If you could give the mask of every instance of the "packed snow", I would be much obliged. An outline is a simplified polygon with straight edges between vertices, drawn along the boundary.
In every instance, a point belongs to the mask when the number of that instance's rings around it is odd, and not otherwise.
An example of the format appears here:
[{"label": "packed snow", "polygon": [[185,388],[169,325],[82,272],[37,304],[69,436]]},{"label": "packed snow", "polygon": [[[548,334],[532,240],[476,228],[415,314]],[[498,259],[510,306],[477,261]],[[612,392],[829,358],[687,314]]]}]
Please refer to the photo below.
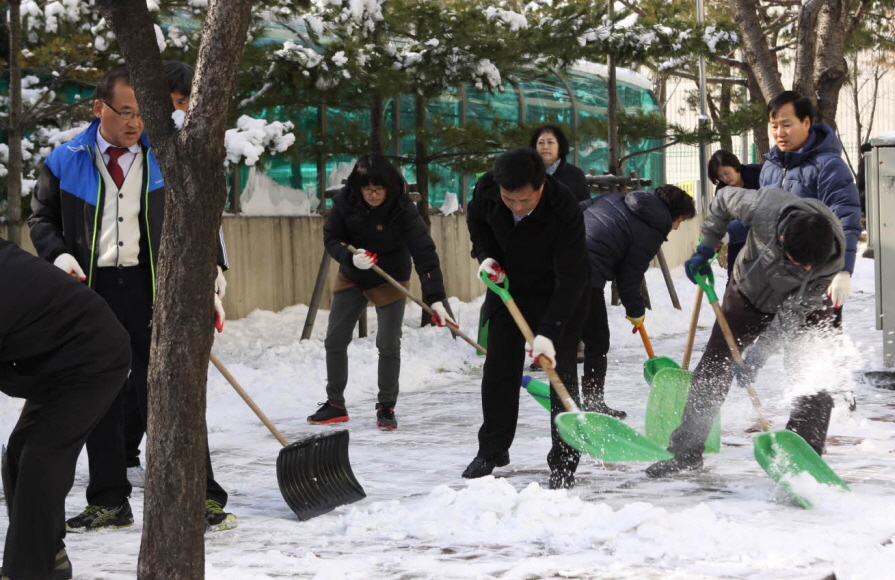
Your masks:
[{"label": "packed snow", "polygon": [[[803,367],[812,371],[802,379],[786,377],[781,356],[772,357],[755,384],[776,430],[785,425],[789,398],[810,383],[838,392],[854,390],[858,407],[853,413],[838,393],[825,459],[852,489],[849,493],[793,478],[790,485],[809,496],[816,509],[801,510],[753,460],[750,427],[755,417],[746,392],[734,385],[722,411],[722,452],[706,456],[705,470],[675,479],[651,480],[643,475],[644,463],[604,464],[590,456],[582,458],[575,489],[548,491],[546,457],[550,445],[547,412],[524,391],[511,464],[480,480],[464,480],[459,475],[476,453],[481,411],[479,394],[482,358],[462,340],[452,340],[445,329],[419,327],[420,309],[409,303],[405,319],[400,400],[396,410],[400,430],[384,433],[375,428],[376,379],[375,312],[369,311],[370,336],[353,342],[349,350],[351,376],[346,394],[351,421],[335,426],[312,426],[304,420],[326,396],[323,349],[327,312],[319,312],[311,340],[298,341],[308,308],[299,304],[277,313],[256,310],[244,319],[230,321],[213,349],[290,441],[341,428],[349,429],[351,465],[368,498],[305,522],[298,521],[280,495],[275,470],[279,444],[214,368],[209,369],[208,400],[209,437],[216,477],[231,494],[228,509],[239,517],[238,529],[206,535],[206,577],[215,580],[297,578],[320,580],[415,579],[537,580],[542,579],[658,580],[821,580],[835,572],[837,580],[888,580],[895,569],[895,503],[891,500],[895,471],[895,392],[872,387],[862,380],[864,371],[882,370],[882,338],[874,325],[873,263],[859,258],[852,296],[844,310],[845,337],[834,346],[808,353]],[[131,580],[135,578],[142,526],[143,489],[136,489],[131,499],[137,524],[129,529],[68,536],[67,545],[77,579]],[[610,310],[612,340],[606,402],[629,413],[626,423],[642,432],[649,387],[642,378],[643,348],[618,305]],[[645,318],[656,353],[680,361],[695,290],[678,267],[671,273],[684,310],[673,310],[659,270],[646,275],[654,307]],[[83,453],[66,511],[70,517],[83,509],[88,469]],[[481,298],[470,303],[449,300],[464,330],[474,335]],[[1,436],[5,439],[15,422],[22,401],[0,399]],[[702,306],[694,365],[712,324],[711,308]],[[0,528],[5,533],[7,512],[0,510]]]}]

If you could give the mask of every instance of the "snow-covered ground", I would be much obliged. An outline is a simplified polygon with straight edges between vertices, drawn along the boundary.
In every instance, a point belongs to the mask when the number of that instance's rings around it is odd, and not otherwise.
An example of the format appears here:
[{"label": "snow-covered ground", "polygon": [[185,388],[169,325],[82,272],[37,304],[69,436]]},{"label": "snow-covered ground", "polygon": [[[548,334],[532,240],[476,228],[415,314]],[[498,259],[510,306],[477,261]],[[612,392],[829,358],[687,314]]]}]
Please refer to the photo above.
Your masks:
[{"label": "snow-covered ground", "polygon": [[[459,475],[477,451],[476,434],[481,418],[479,391],[482,357],[442,328],[418,328],[419,308],[409,303],[406,314],[398,432],[379,432],[375,426],[376,377],[375,314],[370,315],[371,337],[354,340],[349,352],[351,369],[347,398],[351,421],[334,427],[312,426],[304,420],[325,399],[323,345],[327,312],[319,313],[312,340],[298,342],[307,310],[302,304],[277,313],[256,311],[243,320],[229,321],[214,350],[290,441],[338,428],[349,428],[351,465],[368,498],[306,522],[298,521],[280,495],[275,470],[279,444],[213,367],[209,372],[209,434],[216,477],[231,494],[228,509],[239,516],[239,528],[207,536],[206,577],[213,580],[287,578],[326,580],[565,579],[643,580],[662,579],[820,580],[835,572],[837,580],[886,580],[895,578],[895,430],[895,392],[873,388],[862,381],[863,372],[882,368],[882,337],[874,328],[873,263],[859,258],[852,297],[845,307],[845,338],[838,346],[810,354],[803,379],[786,378],[781,355],[771,359],[756,385],[776,429],[786,424],[789,397],[811,386],[854,390],[859,405],[853,414],[837,395],[826,460],[851,488],[850,494],[814,489],[815,510],[801,510],[780,491],[752,457],[751,435],[745,431],[755,418],[746,393],[735,386],[723,408],[722,452],[707,456],[705,470],[674,480],[647,480],[644,463],[606,464],[584,456],[574,490],[547,491],[548,415],[524,392],[511,464],[480,480],[466,481]],[[131,497],[137,524],[128,529],[67,537],[76,579],[134,579],[142,525],[142,489]],[[648,386],[642,377],[643,347],[618,307],[611,307],[612,340],[606,401],[629,412],[628,424],[642,431]],[[658,270],[647,273],[654,308],[645,318],[657,354],[681,360],[694,288],[677,268],[672,274],[684,311],[673,310]],[[70,516],[82,510],[87,476],[86,456],[82,454],[75,485],[66,505]],[[469,304],[450,301],[465,331],[473,335],[481,299]],[[22,404],[4,397],[0,401],[0,438],[6,439]],[[711,308],[703,306],[694,357],[696,362],[712,321]],[[6,512],[0,509],[0,530],[5,534]]]}]

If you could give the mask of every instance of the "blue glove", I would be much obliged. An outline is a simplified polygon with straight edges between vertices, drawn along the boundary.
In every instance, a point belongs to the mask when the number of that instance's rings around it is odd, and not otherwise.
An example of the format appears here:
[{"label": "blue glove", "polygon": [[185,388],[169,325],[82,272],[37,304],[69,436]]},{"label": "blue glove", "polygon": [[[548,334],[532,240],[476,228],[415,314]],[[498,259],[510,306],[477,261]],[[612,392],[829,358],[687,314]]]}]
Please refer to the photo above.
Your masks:
[{"label": "blue glove", "polygon": [[691,258],[685,262],[685,272],[689,280],[695,284],[697,283],[694,277],[694,272],[698,272],[699,274],[704,276],[708,274],[708,269],[706,266],[711,258],[715,255],[715,251],[711,248],[700,244]]}]

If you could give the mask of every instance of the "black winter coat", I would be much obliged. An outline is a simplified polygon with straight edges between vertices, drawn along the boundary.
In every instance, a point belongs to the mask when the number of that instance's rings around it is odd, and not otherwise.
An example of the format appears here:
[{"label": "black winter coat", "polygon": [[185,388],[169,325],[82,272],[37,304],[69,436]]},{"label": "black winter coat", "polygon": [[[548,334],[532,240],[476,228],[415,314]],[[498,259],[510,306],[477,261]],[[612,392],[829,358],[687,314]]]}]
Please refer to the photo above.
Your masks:
[{"label": "black winter coat", "polygon": [[[557,344],[588,283],[588,268],[582,215],[573,196],[551,176],[547,176],[541,200],[532,213],[514,225],[513,214],[501,200],[499,188],[491,171],[479,178],[468,207],[467,222],[472,244],[472,256],[480,262],[490,257],[497,261],[504,269],[510,282],[510,291],[516,301],[539,300],[548,303],[541,321],[528,321],[534,331],[551,339]],[[504,305],[498,295],[488,291],[482,313],[486,319]]]},{"label": "black winter coat", "polygon": [[108,373],[121,375],[122,370],[130,366],[130,338],[102,297],[55,266],[22,250],[13,243],[0,239],[0,309],[0,390],[12,396],[38,400],[48,389],[66,381],[93,380]]},{"label": "black winter coat", "polygon": [[420,279],[424,300],[428,305],[446,298],[440,264],[435,245],[421,216],[407,193],[388,197],[379,207],[371,208],[363,201],[361,194],[346,186],[333,199],[333,207],[324,226],[324,244],[328,253],[340,264],[339,272],[363,291],[388,283],[372,269],[361,270],[354,266],[351,252],[347,249],[346,244],[378,254],[378,266],[399,282],[409,281],[411,271],[411,256]]},{"label": "black winter coat", "polygon": [[584,172],[576,166],[568,163],[564,160],[561,160],[559,165],[553,174],[553,177],[568,188],[579,202],[587,200],[591,198],[589,187]]},{"label": "black winter coat", "polygon": [[645,308],[641,288],[641,281],[651,261],[656,255],[672,228],[672,217],[665,203],[651,191],[636,191],[627,194],[619,193],[609,193],[581,203],[586,230],[586,243],[591,266],[591,279],[594,288],[601,292],[607,282],[615,279],[618,292],[626,310],[626,315],[634,318],[644,316]]}]

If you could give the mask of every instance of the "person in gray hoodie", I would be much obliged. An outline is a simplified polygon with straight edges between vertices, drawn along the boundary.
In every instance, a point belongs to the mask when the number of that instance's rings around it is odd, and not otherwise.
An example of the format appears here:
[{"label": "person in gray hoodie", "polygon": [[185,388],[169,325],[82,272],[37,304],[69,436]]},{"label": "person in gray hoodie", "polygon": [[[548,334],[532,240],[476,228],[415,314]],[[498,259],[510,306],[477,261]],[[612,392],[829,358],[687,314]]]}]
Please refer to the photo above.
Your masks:
[{"label": "person in gray hoodie", "polygon": [[[824,304],[831,281],[843,267],[846,251],[846,239],[839,219],[821,200],[800,198],[777,188],[762,188],[757,191],[728,187],[722,189],[712,203],[702,231],[703,238],[695,253],[685,264],[686,273],[692,282],[694,273],[706,274],[711,259],[730,222],[736,219],[751,227],[744,246],[734,267],[734,277],[724,293],[722,310],[741,349],[753,343],[776,317],[784,320],[791,329],[802,334],[831,332],[834,312]],[[694,372],[681,424],[671,437],[668,449],[675,457],[653,464],[645,471],[649,477],[664,477],[681,471],[701,469],[704,444],[712,425],[712,419],[723,404],[733,378],[733,359],[720,327],[716,322],[703,355]],[[823,452],[833,401],[829,393],[823,390],[816,394],[796,397],[786,428],[802,436],[819,454]]]}]

